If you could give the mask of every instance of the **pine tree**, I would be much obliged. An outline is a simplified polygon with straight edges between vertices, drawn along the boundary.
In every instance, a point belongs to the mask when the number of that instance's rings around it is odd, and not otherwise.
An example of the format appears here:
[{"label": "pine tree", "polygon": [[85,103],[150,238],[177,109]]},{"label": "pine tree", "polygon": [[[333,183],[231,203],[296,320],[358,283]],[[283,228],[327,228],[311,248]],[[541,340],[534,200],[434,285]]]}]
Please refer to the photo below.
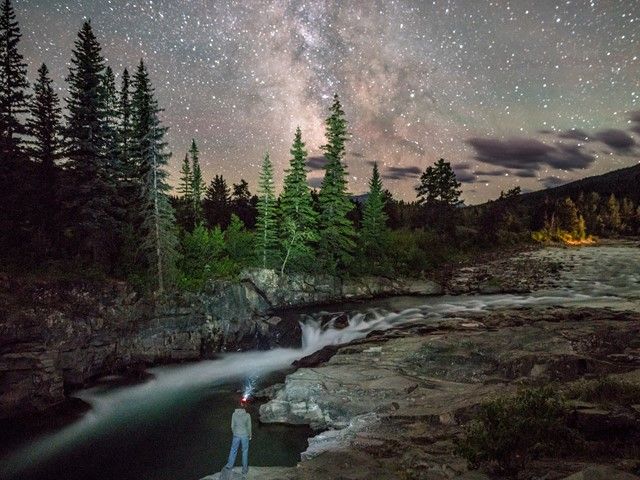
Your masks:
[{"label": "pine tree", "polygon": [[141,201],[139,207],[139,213],[141,220],[141,253],[158,292],[162,292],[174,277],[178,243],[176,234],[174,213],[169,200],[170,187],[166,180],[168,175],[166,167],[170,154],[166,152],[166,143],[164,139],[166,128],[161,126],[158,116],[160,112],[145,65],[142,60],[134,76],[133,83],[132,119],[135,155],[141,181]]},{"label": "pine tree", "polygon": [[450,163],[441,158],[432,166],[427,167],[420,177],[420,184],[416,187],[418,202],[429,206],[436,205],[451,207],[458,206],[461,202],[459,197],[461,193],[460,189],[461,183],[457,181],[455,173],[451,167]]},{"label": "pine tree", "polygon": [[121,167],[118,142],[119,116],[118,95],[115,82],[115,77],[111,68],[107,66],[102,76],[100,92],[103,98],[105,125],[105,142],[103,155],[107,163],[108,173],[114,186],[122,179],[123,175]]},{"label": "pine tree", "polygon": [[281,237],[284,249],[281,269],[283,274],[288,262],[294,262],[299,265],[310,260],[313,253],[312,243],[317,240],[316,213],[314,209],[310,191],[307,181],[307,173],[305,169],[307,154],[302,141],[301,131],[299,127],[295,131],[294,141],[290,152],[292,156],[290,163],[290,167],[286,172],[283,189],[280,199],[281,227]]},{"label": "pine tree", "polygon": [[49,76],[47,67],[43,64],[38,71],[38,78],[34,86],[34,93],[30,107],[30,117],[27,122],[28,131],[33,139],[30,143],[30,153],[37,166],[37,175],[35,191],[37,197],[36,215],[50,242],[53,240],[55,219],[58,214],[57,187],[57,167],[55,162],[61,155],[61,110],[58,97],[54,90],[53,83]]},{"label": "pine tree", "polygon": [[192,185],[191,189],[192,193],[193,209],[193,217],[195,223],[200,223],[203,219],[203,211],[202,202],[206,187],[206,185],[203,179],[202,173],[199,161],[199,151],[194,138],[189,151],[191,158],[192,165],[191,169],[192,173]]},{"label": "pine tree", "polygon": [[258,212],[256,226],[256,251],[259,263],[264,268],[271,268],[275,263],[278,242],[277,235],[276,200],[274,189],[273,169],[268,152],[264,157],[259,181],[258,194],[259,198],[258,207]]},{"label": "pine tree", "polygon": [[617,199],[613,193],[609,197],[607,201],[606,208],[606,226],[608,230],[608,233],[619,233],[622,226],[622,220],[620,210],[620,205]]},{"label": "pine tree", "polygon": [[330,112],[330,116],[325,120],[327,144],[322,147],[328,161],[325,167],[325,173],[321,186],[319,196],[319,247],[321,256],[328,269],[334,270],[338,267],[344,267],[350,262],[355,245],[355,232],[353,224],[348,215],[353,206],[347,194],[347,173],[343,161],[345,153],[345,142],[348,138],[347,125],[340,102],[336,93]]},{"label": "pine tree", "polygon": [[210,229],[218,226],[224,229],[229,225],[230,217],[230,192],[225,179],[222,175],[215,175],[207,189],[203,203],[205,216]]},{"label": "pine tree", "polygon": [[27,79],[27,67],[17,48],[21,35],[18,23],[10,0],[4,0],[0,14],[0,158],[4,165],[7,160],[14,161],[23,154],[21,147],[22,141],[21,137],[26,134],[26,127],[21,120],[21,116],[27,114],[29,97],[26,91],[29,86]]},{"label": "pine tree", "polygon": [[239,183],[232,185],[231,205],[231,209],[239,218],[247,228],[254,228],[256,220],[256,210],[257,198],[251,195],[247,182],[242,178]]},{"label": "pine tree", "polygon": [[460,189],[461,183],[457,181],[455,173],[451,167],[450,163],[441,158],[431,166],[427,167],[420,177],[420,183],[416,188],[418,200],[418,204],[422,206],[423,223],[431,225],[451,239],[455,238],[456,231],[455,222],[458,215],[457,207],[462,203],[460,199],[461,190]]},{"label": "pine tree", "polygon": [[131,151],[132,145],[133,130],[132,132],[130,77],[128,70],[124,69],[122,76],[121,87],[118,100],[118,114],[119,118],[118,133],[118,149],[119,161],[123,178],[126,183],[130,183],[134,181],[135,173],[137,169],[133,162],[133,156]]},{"label": "pine tree", "polygon": [[73,177],[73,182],[66,186],[65,198],[70,222],[69,226],[77,242],[81,242],[79,248],[86,250],[94,261],[104,261],[109,250],[107,246],[113,243],[109,235],[115,231],[117,224],[113,215],[114,187],[110,164],[104,154],[108,139],[108,130],[104,97],[101,93],[102,80],[104,72],[104,60],[101,54],[101,48],[88,21],[82,27],[75,42],[68,79],[69,97],[67,98],[66,155],[69,159],[66,165]]},{"label": "pine tree", "polygon": [[377,165],[377,163],[374,163],[372,174],[369,184],[369,193],[365,205],[362,222],[361,239],[362,249],[372,255],[372,258],[378,258],[383,254],[385,249],[384,243],[386,239],[387,229],[387,215],[385,211],[385,202],[382,183]]},{"label": "pine tree", "polygon": [[556,210],[556,215],[559,229],[569,232],[576,232],[579,228],[579,214],[575,204],[571,198],[567,197],[559,203],[559,204]]},{"label": "pine tree", "polygon": [[180,181],[179,185],[177,189],[178,193],[182,196],[182,200],[186,203],[192,204],[193,201],[192,196],[193,177],[191,168],[191,164],[189,159],[188,154],[185,154],[181,169],[181,174]]},{"label": "pine tree", "polygon": [[52,173],[55,168],[55,161],[60,157],[62,145],[60,136],[61,132],[61,111],[58,96],[55,92],[52,81],[49,77],[49,71],[44,63],[38,70],[38,78],[34,86],[34,93],[30,106],[30,116],[27,122],[28,132],[33,139],[30,146],[30,152],[33,159],[47,170]]}]

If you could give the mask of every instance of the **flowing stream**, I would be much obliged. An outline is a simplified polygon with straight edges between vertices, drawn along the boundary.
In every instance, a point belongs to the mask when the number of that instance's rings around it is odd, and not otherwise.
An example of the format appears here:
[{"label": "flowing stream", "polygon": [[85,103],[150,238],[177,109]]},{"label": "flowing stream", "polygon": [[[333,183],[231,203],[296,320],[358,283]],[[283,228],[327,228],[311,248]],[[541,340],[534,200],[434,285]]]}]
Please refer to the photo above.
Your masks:
[{"label": "flowing stream", "polygon": [[[327,345],[344,343],[366,336],[369,332],[415,322],[426,323],[444,314],[532,305],[582,305],[637,309],[640,302],[640,247],[603,247],[576,249],[547,249],[531,254],[557,260],[568,266],[553,286],[527,295],[496,295],[417,297],[398,297],[360,303],[350,303],[292,313],[301,321],[303,330],[303,348],[227,354],[218,359],[150,369],[153,377],[139,384],[121,384],[114,378],[74,394],[92,407],[87,413],[64,426],[37,433],[0,432],[0,478],[10,480],[22,479],[39,480],[51,479],[194,480],[220,469],[227,455],[230,438],[229,423],[231,414],[242,394],[278,380],[294,361]],[[257,404],[249,407],[255,424],[250,456],[251,465],[295,465],[310,433],[309,428],[257,424]],[[331,321],[322,326],[322,321],[344,312],[350,321],[345,329],[333,329]]]}]

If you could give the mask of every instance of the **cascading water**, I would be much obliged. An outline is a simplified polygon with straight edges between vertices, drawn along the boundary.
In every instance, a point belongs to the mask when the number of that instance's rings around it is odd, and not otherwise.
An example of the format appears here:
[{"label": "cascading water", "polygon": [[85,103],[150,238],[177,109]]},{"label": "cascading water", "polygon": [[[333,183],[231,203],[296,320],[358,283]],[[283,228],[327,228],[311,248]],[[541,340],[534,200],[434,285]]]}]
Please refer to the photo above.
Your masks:
[{"label": "cascading water", "polygon": [[[604,250],[605,268],[598,262],[600,252],[595,248],[577,252],[576,269],[563,275],[557,287],[527,295],[499,295],[388,299],[357,306],[348,315],[348,321],[342,330],[333,326],[347,308],[341,305],[339,313],[318,312],[302,316],[302,348],[226,354],[218,359],[183,365],[159,367],[151,370],[154,378],[142,384],[116,388],[97,386],[75,394],[91,405],[91,410],[75,423],[16,448],[0,460],[0,478],[13,479],[21,478],[40,479],[51,478],[52,470],[58,478],[87,480],[119,477],[120,480],[146,478],[196,478],[219,467],[226,453],[229,416],[238,399],[237,386],[249,397],[265,375],[287,369],[293,361],[331,344],[342,344],[365,336],[375,330],[383,330],[410,323],[427,323],[443,315],[531,305],[599,304],[613,306],[637,300],[640,290],[640,249],[632,251]],[[295,457],[273,457],[273,448],[300,450],[305,446],[273,445],[278,439],[265,429],[264,464],[281,464],[295,462]],[[106,458],[89,462],[82,470],[83,455],[94,455],[91,445],[104,450]],[[126,458],[119,470],[117,459],[107,458],[113,452]],[[146,448],[134,440],[142,435],[143,441],[160,443]],[[197,464],[190,469],[181,465],[185,461]],[[162,432],[161,438],[152,435],[154,427]],[[66,470],[58,464],[76,462]],[[122,443],[134,451],[121,452]],[[141,457],[154,466],[142,465]],[[257,445],[259,451],[261,439],[258,431]],[[291,437],[290,432],[280,437]]]}]

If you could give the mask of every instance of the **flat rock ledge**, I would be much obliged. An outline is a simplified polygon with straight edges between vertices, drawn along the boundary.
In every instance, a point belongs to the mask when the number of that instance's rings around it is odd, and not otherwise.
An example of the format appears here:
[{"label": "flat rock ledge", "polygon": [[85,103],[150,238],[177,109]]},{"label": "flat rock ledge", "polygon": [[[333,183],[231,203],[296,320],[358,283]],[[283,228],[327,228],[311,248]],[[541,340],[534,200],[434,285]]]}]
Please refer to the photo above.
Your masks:
[{"label": "flat rock ledge", "polygon": [[[271,401],[261,407],[261,421],[310,425],[318,430],[296,468],[274,470],[275,479],[345,479],[486,480],[493,477],[479,471],[469,471],[465,460],[455,453],[455,440],[481,401],[516,391],[523,385],[537,385],[555,382],[561,386],[581,379],[612,375],[640,383],[640,313],[593,308],[533,308],[527,309],[503,310],[444,319],[437,325],[416,325],[400,330],[382,332],[338,348],[333,354],[288,375],[283,385],[270,389]],[[613,458],[582,458],[535,460],[521,478],[553,480],[637,480],[638,459],[619,457]],[[576,417],[592,434],[598,434],[599,426],[623,417],[630,431],[640,432],[640,413],[632,407],[613,415],[599,410],[595,413],[584,405],[576,405]]]}]

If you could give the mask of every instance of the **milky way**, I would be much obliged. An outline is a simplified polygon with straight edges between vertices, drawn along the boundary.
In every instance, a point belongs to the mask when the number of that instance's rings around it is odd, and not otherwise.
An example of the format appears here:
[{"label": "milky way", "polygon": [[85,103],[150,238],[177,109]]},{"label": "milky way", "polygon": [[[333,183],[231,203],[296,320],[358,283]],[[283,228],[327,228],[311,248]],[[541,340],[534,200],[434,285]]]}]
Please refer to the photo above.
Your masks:
[{"label": "milky way", "polygon": [[[640,155],[640,85],[640,1],[412,1],[326,1],[292,2],[142,0],[135,2],[97,0],[55,1],[13,0],[23,33],[21,49],[30,65],[31,80],[41,62],[47,63],[63,96],[72,43],[84,18],[90,18],[109,64],[119,75],[124,67],[132,69],[143,56],[150,69],[169,134],[174,182],[181,159],[192,137],[200,144],[206,180],[221,172],[231,183],[245,177],[254,187],[261,155],[268,150],[274,161],[280,184],[295,126],[300,125],[311,156],[321,156],[324,119],[334,91],[341,96],[353,136],[347,157],[352,192],[364,192],[372,161],[380,162],[387,187],[400,198],[413,199],[418,172],[441,156],[451,162],[463,183],[463,195],[468,204],[485,200],[516,184],[528,191],[638,163]],[[322,173],[316,158],[310,175],[314,184]]]}]

